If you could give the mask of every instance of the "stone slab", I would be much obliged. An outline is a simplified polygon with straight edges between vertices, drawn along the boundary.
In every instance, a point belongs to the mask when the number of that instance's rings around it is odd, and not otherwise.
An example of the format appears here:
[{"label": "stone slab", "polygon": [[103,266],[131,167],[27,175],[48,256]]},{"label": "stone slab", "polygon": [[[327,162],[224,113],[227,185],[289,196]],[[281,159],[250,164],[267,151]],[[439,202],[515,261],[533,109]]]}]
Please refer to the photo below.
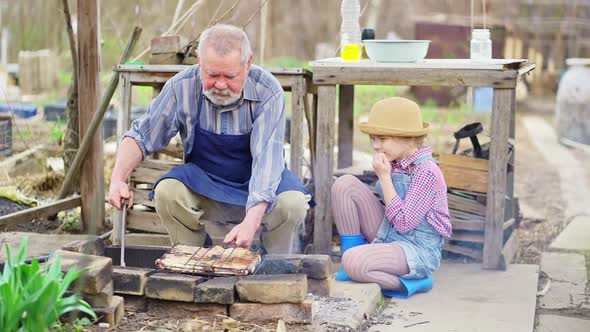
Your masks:
[{"label": "stone slab", "polygon": [[210,317],[218,315],[227,316],[228,314],[228,305],[220,304],[212,304],[192,303],[177,301],[165,301],[150,299],[148,299],[148,309],[147,311],[151,316],[173,318],[183,320],[193,317],[197,318],[202,317]]},{"label": "stone slab", "polygon": [[143,268],[114,266],[113,273],[114,290],[116,294],[138,295],[142,296],[145,292],[145,285],[149,276],[155,272],[155,270]]},{"label": "stone slab", "polygon": [[204,282],[206,279],[196,276],[173,273],[164,273],[160,272],[149,276],[145,288],[145,296],[149,298],[164,300],[176,301],[193,302],[194,300],[194,292],[197,284]]},{"label": "stone slab", "polygon": [[308,297],[304,302],[296,304],[292,303],[265,304],[263,303],[235,303],[230,306],[230,315],[233,319],[244,322],[257,322],[261,323],[270,322],[276,322],[281,319],[286,323],[299,324],[307,324],[312,323],[314,310],[314,300]]},{"label": "stone slab", "polygon": [[236,294],[235,285],[237,281],[237,277],[218,277],[209,280],[196,286],[195,290],[194,299],[195,303],[207,303],[230,304],[235,303]]},{"label": "stone slab", "polygon": [[314,308],[314,318],[312,324],[312,331],[356,331],[369,315],[370,316],[375,311],[382,299],[380,288],[377,284],[369,283],[342,282],[334,281],[333,297],[329,298],[321,297],[316,300],[316,304]]},{"label": "stone slab", "polygon": [[111,302],[112,298],[114,294],[113,285],[112,281],[104,287],[98,294],[86,294],[82,293],[82,298],[89,303],[91,307],[107,307]]},{"label": "stone slab", "polygon": [[112,273],[113,269],[111,259],[107,257],[89,255],[66,251],[60,249],[60,250],[55,251],[55,256],[51,258],[50,262],[56,259],[58,255],[61,257],[61,268],[64,272],[69,271],[74,265],[79,270],[85,269],[84,270],[78,279],[74,281],[74,282],[70,288],[73,290],[89,294],[99,294],[101,290],[105,288],[108,284],[112,282]]},{"label": "stone slab", "polygon": [[568,225],[557,237],[550,245],[550,249],[556,250],[577,251],[585,252],[586,251],[590,251],[590,216],[577,216]]},{"label": "stone slab", "polygon": [[586,332],[590,331],[590,317],[586,319],[573,318],[554,315],[543,314],[539,316],[539,321],[538,326],[536,330],[538,332],[560,332],[564,331],[573,332]]},{"label": "stone slab", "polygon": [[308,286],[308,293],[318,296],[329,297],[333,295],[333,291],[335,279],[331,278],[321,280],[311,279],[307,278]]},{"label": "stone slab", "polygon": [[303,302],[307,294],[307,276],[304,274],[279,274],[275,275],[254,275],[241,278],[236,284],[236,288],[241,302],[270,303],[299,303]]},{"label": "stone slab", "polygon": [[62,250],[75,252],[85,254],[102,256],[104,255],[105,245],[103,240],[97,237],[88,239],[76,240],[67,244],[61,248]]},{"label": "stone slab", "polygon": [[541,265],[541,270],[545,272],[551,280],[551,284],[548,292],[539,301],[542,308],[549,309],[562,309],[573,308],[578,306],[585,302],[585,289],[587,282],[587,276],[585,258],[583,255],[574,253],[555,253],[547,252],[542,254]]},{"label": "stone slab", "polygon": [[306,274],[309,279],[325,280],[331,276],[331,264],[330,256],[326,255],[271,254],[272,255],[266,255],[257,269],[257,274],[292,274],[299,273]]},{"label": "stone slab", "polygon": [[[36,257],[49,255],[51,253],[76,240],[85,240],[94,238],[97,236],[85,235],[63,234],[44,234],[24,232],[0,232],[0,243],[8,244],[11,248],[13,254],[16,254],[20,244],[25,237],[28,237],[29,245],[27,252],[27,257]],[[2,250],[0,250],[0,262],[4,262],[6,259],[6,251],[3,244]]]},{"label": "stone slab", "polygon": [[373,325],[368,331],[421,331],[486,332],[509,331],[533,331],[534,325],[538,276],[538,266],[514,264],[509,265],[506,271],[483,270],[480,264],[442,263],[441,269],[434,274],[434,287],[429,293],[417,294],[407,300],[399,299],[388,300],[381,316],[390,318],[388,324]]}]

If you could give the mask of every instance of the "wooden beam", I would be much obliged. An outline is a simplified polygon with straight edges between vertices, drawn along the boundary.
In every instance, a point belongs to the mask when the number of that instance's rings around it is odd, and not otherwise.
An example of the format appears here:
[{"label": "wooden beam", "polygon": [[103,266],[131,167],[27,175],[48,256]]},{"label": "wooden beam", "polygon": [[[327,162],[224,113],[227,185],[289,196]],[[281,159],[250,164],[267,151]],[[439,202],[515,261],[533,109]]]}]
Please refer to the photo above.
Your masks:
[{"label": "wooden beam", "polygon": [[481,260],[482,258],[482,253],[481,251],[469,248],[462,247],[457,245],[453,245],[446,242],[443,249],[447,251],[455,253],[460,254],[473,258],[477,260]]},{"label": "wooden beam", "polygon": [[[100,61],[99,32],[100,26],[99,21],[99,0],[77,0],[78,25],[78,49],[79,63],[78,72],[79,120],[80,138],[90,129],[90,124],[98,105],[100,92]],[[86,156],[82,162],[80,177],[80,189],[82,201],[82,207],[81,216],[82,220],[81,227],[90,234],[96,234],[103,222],[105,213],[104,204],[104,184],[102,131],[97,131],[93,136]]]},{"label": "wooden beam", "polygon": [[339,169],[348,167],[353,165],[353,137],[354,107],[354,85],[339,85],[339,92],[338,135],[338,161],[337,166]]},{"label": "wooden beam", "polygon": [[17,224],[24,224],[36,219],[53,215],[61,211],[77,207],[81,205],[81,198],[78,194],[71,197],[62,199],[46,205],[23,210],[7,215],[0,217],[0,228]]},{"label": "wooden beam", "polygon": [[513,114],[512,111],[515,106],[515,89],[494,89],[494,96],[491,126],[490,149],[488,180],[487,203],[483,264],[484,269],[502,269],[502,257],[503,228],[505,212],[504,208],[505,204],[506,185],[508,150],[508,141],[510,129],[510,118]]},{"label": "wooden beam", "polygon": [[304,154],[303,139],[303,122],[305,110],[305,105],[307,96],[306,81],[303,77],[300,77],[292,88],[291,99],[291,117],[290,140],[290,145],[291,149],[290,154],[290,170],[301,180],[303,175],[302,168]]},{"label": "wooden beam", "polygon": [[317,138],[315,168],[314,174],[316,195],[315,199],[319,207],[315,209],[314,228],[314,252],[324,254],[329,253],[331,243],[332,227],[332,212],[330,194],[333,181],[333,176],[334,128],[336,104],[336,87],[332,85],[328,86],[319,86],[318,92],[317,126],[316,131]]}]

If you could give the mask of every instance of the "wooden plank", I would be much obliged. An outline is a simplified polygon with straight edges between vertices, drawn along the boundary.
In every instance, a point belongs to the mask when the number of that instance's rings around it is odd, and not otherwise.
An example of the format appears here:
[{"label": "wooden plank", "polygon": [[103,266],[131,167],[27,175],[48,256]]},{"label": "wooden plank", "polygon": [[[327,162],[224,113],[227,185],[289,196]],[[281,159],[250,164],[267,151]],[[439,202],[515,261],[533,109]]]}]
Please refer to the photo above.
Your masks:
[{"label": "wooden plank", "polygon": [[[100,29],[98,0],[78,0],[78,64],[79,129],[81,138],[87,132],[99,102],[100,88],[100,50],[98,36]],[[103,142],[102,138],[103,134],[99,129],[94,136],[82,165],[80,175],[80,190],[82,202],[81,216],[82,222],[80,227],[90,234],[96,234],[99,226],[103,224],[105,213],[104,200]]]},{"label": "wooden plank", "polygon": [[459,231],[457,232],[453,232],[453,235],[451,236],[451,240],[476,243],[484,243],[484,235],[480,233],[468,233]]},{"label": "wooden plank", "polygon": [[445,243],[443,249],[447,251],[455,253],[464,255],[475,259],[481,261],[483,256],[482,252],[478,250],[463,247],[456,245]]},{"label": "wooden plank", "polygon": [[462,230],[469,231],[483,231],[485,225],[483,221],[471,220],[463,220],[451,218],[450,221],[452,225],[453,229],[453,231],[458,231]]},{"label": "wooden plank", "polygon": [[485,217],[479,215],[473,214],[467,212],[451,209],[449,209],[450,214],[451,218],[463,220],[470,220],[479,221],[483,223],[485,221]]},{"label": "wooden plank", "polygon": [[448,188],[482,193],[486,193],[488,188],[488,172],[459,167],[457,167],[440,164],[440,168],[444,176],[445,181]]},{"label": "wooden plank", "polygon": [[302,168],[304,152],[303,143],[303,122],[305,110],[306,95],[306,82],[303,78],[299,78],[292,89],[291,106],[291,117],[290,140],[290,170],[300,179],[302,179]]},{"label": "wooden plank", "polygon": [[483,267],[487,269],[498,269],[502,268],[502,248],[504,215],[505,213],[504,209],[506,189],[506,181],[507,159],[510,118],[514,107],[515,97],[515,89],[495,89],[491,126],[489,169],[489,174],[486,218],[484,251],[483,260]]},{"label": "wooden plank", "polygon": [[29,223],[32,220],[53,215],[61,211],[77,207],[81,205],[81,198],[78,194],[71,197],[62,199],[43,206],[40,206],[23,210],[0,217],[0,227],[4,227],[12,225]]},{"label": "wooden plank", "polygon": [[155,201],[150,201],[148,197],[151,190],[152,189],[132,188],[131,189],[133,192],[134,201],[134,205],[142,205],[150,208],[154,208],[155,210]]},{"label": "wooden plank", "polygon": [[161,222],[159,217],[155,211],[143,210],[130,209],[128,211],[127,220],[126,218],[127,229],[137,230],[146,232],[164,234],[168,234],[167,230]]},{"label": "wooden plank", "polygon": [[336,100],[336,86],[322,86],[318,88],[318,100],[316,138],[316,154],[314,178],[316,195],[315,199],[319,207],[314,210],[315,214],[314,219],[314,252],[324,254],[329,253],[330,249],[332,230],[332,212],[330,194],[333,181],[334,162],[333,158],[334,146],[334,139]]},{"label": "wooden plank", "polygon": [[510,219],[504,222],[503,227],[502,226],[503,231],[504,231],[509,228],[513,226],[515,223],[515,219],[513,218]]},{"label": "wooden plank", "polygon": [[343,61],[338,57],[331,58],[321,59],[310,62],[311,67],[332,67],[337,68],[344,67],[348,69],[350,67],[375,68],[380,68],[384,69],[391,68],[422,69],[446,69],[469,70],[479,69],[486,70],[500,70],[510,68],[519,68],[525,66],[529,59],[494,59],[484,62],[475,62],[470,59],[425,59],[415,62],[378,62],[368,59],[364,59],[352,62],[347,61]]},{"label": "wooden plank", "polygon": [[514,258],[519,248],[519,244],[518,229],[514,229],[512,233],[509,238],[504,245],[501,255],[501,261],[500,259],[501,264],[499,270],[506,270],[508,266]]},{"label": "wooden plank", "polygon": [[482,204],[475,200],[448,193],[447,196],[448,206],[450,209],[454,209],[482,216],[485,216],[486,208],[484,204]]},{"label": "wooden plank", "polygon": [[145,183],[152,184],[161,176],[166,172],[167,172],[175,166],[182,164],[183,163],[175,161],[163,160],[145,159],[132,173],[130,179],[131,183]]},{"label": "wooden plank", "polygon": [[450,154],[439,154],[435,156],[439,163],[439,164],[447,166],[452,167],[464,168],[472,170],[488,171],[488,161],[484,159],[475,158],[467,156],[462,155]]},{"label": "wooden plank", "polygon": [[516,86],[517,70],[504,70],[500,71],[480,70],[436,69],[410,68],[384,68],[358,67],[342,68],[314,67],[314,83],[319,85],[330,84],[339,84],[352,85],[356,84],[383,85],[426,86],[468,86],[479,87],[512,88]]},{"label": "wooden plank", "polygon": [[338,159],[337,168],[345,168],[353,165],[353,130],[354,116],[353,112],[354,106],[354,85],[339,85],[339,92],[338,135]]},{"label": "wooden plank", "polygon": [[[192,66],[190,65],[127,65],[121,64],[116,66],[114,70],[120,72],[130,72],[128,73],[136,72],[153,73],[151,72],[170,73],[177,73]],[[312,72],[304,68],[281,68],[271,67],[266,69],[274,75],[292,75],[296,76],[301,75],[308,77],[312,77]]]}]

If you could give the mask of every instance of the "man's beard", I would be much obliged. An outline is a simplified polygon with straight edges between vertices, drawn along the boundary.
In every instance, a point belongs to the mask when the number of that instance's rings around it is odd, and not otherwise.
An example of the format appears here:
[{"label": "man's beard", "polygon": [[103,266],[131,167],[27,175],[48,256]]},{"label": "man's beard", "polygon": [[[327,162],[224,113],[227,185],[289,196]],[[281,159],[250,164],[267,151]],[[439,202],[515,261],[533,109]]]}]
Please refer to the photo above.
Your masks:
[{"label": "man's beard", "polygon": [[214,87],[209,88],[211,89],[204,89],[204,95],[213,103],[218,106],[226,106],[234,103],[241,98],[241,90],[239,93],[235,93],[228,89],[220,90]]}]

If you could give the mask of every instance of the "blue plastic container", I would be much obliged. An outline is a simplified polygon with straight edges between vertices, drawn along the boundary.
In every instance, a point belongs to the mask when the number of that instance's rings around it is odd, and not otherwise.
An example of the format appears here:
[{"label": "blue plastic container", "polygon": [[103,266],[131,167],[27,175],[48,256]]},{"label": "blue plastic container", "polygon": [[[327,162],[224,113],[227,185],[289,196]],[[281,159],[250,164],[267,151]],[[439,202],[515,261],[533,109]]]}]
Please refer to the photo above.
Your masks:
[{"label": "blue plastic container", "polygon": [[9,114],[14,113],[15,116],[21,118],[29,118],[35,116],[37,113],[37,106],[32,104],[10,103],[0,103],[0,113],[4,113]]},{"label": "blue plastic container", "polygon": [[44,105],[44,118],[48,121],[56,121],[59,119],[65,122],[67,117],[65,112],[66,106],[66,99],[60,99],[52,103]]}]

